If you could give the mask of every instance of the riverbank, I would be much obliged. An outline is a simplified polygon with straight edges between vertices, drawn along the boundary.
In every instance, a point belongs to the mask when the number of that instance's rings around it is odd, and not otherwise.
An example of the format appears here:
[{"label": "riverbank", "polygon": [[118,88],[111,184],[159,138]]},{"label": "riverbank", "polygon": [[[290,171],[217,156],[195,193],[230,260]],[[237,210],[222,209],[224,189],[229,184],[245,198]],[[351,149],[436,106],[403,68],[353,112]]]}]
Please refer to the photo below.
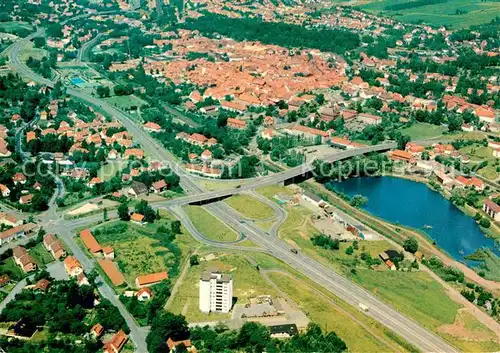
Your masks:
[{"label": "riverbank", "polygon": [[[500,228],[494,220],[490,219],[482,209],[478,209],[467,204],[463,206],[454,205],[455,207],[466,215],[472,217],[474,217],[476,213],[480,213],[484,218],[488,218],[491,222],[490,228],[486,228],[482,227],[478,224],[480,230],[484,233],[485,237],[500,240]],[[433,184],[429,182],[429,179],[420,176],[409,174],[395,175],[397,174],[388,173],[387,176],[399,178],[409,180],[416,182],[425,184],[430,190],[437,192],[446,199],[451,202],[451,193],[444,190],[435,188]]]},{"label": "riverbank", "polygon": [[497,296],[500,295],[500,287],[497,282],[488,280],[478,275],[475,271],[464,264],[452,259],[435,246],[429,241],[428,237],[419,232],[400,225],[396,225],[376,217],[364,210],[358,209],[350,205],[349,202],[329,190],[323,185],[314,181],[308,181],[301,184],[304,189],[316,194],[333,205],[380,233],[401,245],[408,237],[413,236],[418,239],[420,246],[419,251],[427,258],[434,256],[438,258],[447,266],[451,266],[460,269],[464,274],[467,279],[480,285]]}]

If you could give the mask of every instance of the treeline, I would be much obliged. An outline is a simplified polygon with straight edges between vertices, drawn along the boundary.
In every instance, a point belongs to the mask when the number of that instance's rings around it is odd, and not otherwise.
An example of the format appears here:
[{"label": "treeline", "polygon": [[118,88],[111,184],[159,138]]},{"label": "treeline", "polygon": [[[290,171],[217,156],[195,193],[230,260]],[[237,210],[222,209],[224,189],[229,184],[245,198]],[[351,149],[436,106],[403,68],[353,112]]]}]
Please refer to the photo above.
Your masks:
[{"label": "treeline", "polygon": [[[310,323],[305,332],[297,334],[290,339],[284,340],[273,339],[268,328],[257,322],[247,322],[238,330],[231,330],[223,324],[219,324],[214,327],[196,327],[190,329],[184,317],[167,312],[163,312],[153,319],[152,326],[147,338],[148,351],[152,353],[167,352],[168,348],[166,342],[168,338],[176,341],[189,339],[199,353],[210,352],[252,352],[256,353],[267,352],[273,352],[277,353],[284,352],[290,353],[309,352],[321,352],[338,353],[347,351],[347,347],[344,341],[334,332],[323,333],[319,325]],[[176,347],[176,351],[186,352],[186,347],[182,344]]]},{"label": "treeline", "polygon": [[325,51],[340,53],[357,48],[360,44],[360,40],[358,35],[347,30],[323,28],[306,28],[302,26],[284,23],[265,22],[259,19],[242,18],[238,19],[210,13],[204,13],[204,16],[194,19],[190,19],[180,26],[186,29],[199,31],[203,34],[209,36],[215,33],[230,37],[239,41],[249,40],[254,41],[260,41],[266,44],[272,44],[290,48],[313,48]]},{"label": "treeline", "polygon": [[401,3],[397,3],[390,5],[384,7],[384,10],[393,11],[399,11],[404,10],[431,5],[439,4],[448,2],[448,0],[421,0],[417,1],[414,1]]}]

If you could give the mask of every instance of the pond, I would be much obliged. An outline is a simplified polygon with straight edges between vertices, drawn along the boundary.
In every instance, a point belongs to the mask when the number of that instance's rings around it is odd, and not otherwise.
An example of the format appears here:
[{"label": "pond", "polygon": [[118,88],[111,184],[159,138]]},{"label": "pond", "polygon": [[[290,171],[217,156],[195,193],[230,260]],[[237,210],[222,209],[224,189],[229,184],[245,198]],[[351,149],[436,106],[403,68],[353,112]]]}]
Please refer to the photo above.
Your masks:
[{"label": "pond", "polygon": [[[432,190],[425,184],[406,179],[385,176],[383,177],[371,177],[353,178],[340,182],[331,182],[329,185],[339,191],[350,196],[360,194],[368,198],[368,203],[362,208],[380,218],[390,222],[418,229],[424,232],[437,243],[437,245],[451,256],[457,260],[465,262],[464,256],[472,253],[476,250],[483,247],[491,249],[495,247],[493,240],[485,237],[473,218],[466,215],[440,194]],[[498,247],[494,252],[499,255]]]}]

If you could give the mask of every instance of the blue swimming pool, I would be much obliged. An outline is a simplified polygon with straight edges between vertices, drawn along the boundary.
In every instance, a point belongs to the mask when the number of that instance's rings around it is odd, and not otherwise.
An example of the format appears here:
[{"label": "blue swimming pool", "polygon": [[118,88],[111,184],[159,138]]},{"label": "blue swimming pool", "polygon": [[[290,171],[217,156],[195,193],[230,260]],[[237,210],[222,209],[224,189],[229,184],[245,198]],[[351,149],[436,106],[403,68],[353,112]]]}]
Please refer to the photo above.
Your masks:
[{"label": "blue swimming pool", "polygon": [[74,85],[81,85],[85,83],[85,82],[82,78],[78,77],[76,77],[71,79],[71,83]]}]

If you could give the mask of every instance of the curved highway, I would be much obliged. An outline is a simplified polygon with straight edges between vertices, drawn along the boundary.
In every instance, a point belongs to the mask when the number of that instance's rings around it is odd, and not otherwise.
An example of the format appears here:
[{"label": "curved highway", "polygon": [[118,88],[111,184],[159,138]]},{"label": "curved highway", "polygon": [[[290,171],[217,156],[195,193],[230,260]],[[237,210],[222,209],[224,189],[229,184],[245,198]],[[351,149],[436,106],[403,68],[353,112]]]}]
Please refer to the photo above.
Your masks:
[{"label": "curved highway", "polygon": [[[330,269],[301,253],[295,254],[290,251],[291,247],[277,238],[270,235],[250,222],[245,222],[240,215],[225,204],[220,202],[207,205],[206,208],[224,222],[244,235],[269,253],[288,264],[356,308],[361,302],[370,308],[365,314],[370,316],[422,350],[428,352],[456,352],[455,348],[433,333],[424,328],[372,294]],[[181,185],[185,191],[193,195],[168,202],[168,206],[178,205],[226,196],[242,191],[280,182],[313,170],[310,163],[281,173],[259,179],[237,189],[205,193],[175,161],[168,152],[161,147],[152,137],[135,124],[126,113],[81,91],[68,87],[67,93],[88,103],[99,107],[107,113],[121,121],[138,140],[151,157],[164,161],[169,161],[172,168],[181,178]],[[26,39],[15,43],[10,53],[10,60],[15,70],[22,75],[46,85],[53,86],[52,82],[41,77],[32,72],[20,61],[18,56],[19,52],[26,42]],[[386,150],[396,147],[394,143],[372,146],[337,153],[326,158],[329,161],[339,160],[369,152]],[[176,214],[186,226],[191,227],[190,221],[181,213]],[[141,333],[133,332],[136,337]],[[245,247],[244,252],[251,249]],[[128,312],[124,317],[129,318]],[[38,35],[44,32],[38,31]],[[124,308],[119,304],[120,309]]]}]

